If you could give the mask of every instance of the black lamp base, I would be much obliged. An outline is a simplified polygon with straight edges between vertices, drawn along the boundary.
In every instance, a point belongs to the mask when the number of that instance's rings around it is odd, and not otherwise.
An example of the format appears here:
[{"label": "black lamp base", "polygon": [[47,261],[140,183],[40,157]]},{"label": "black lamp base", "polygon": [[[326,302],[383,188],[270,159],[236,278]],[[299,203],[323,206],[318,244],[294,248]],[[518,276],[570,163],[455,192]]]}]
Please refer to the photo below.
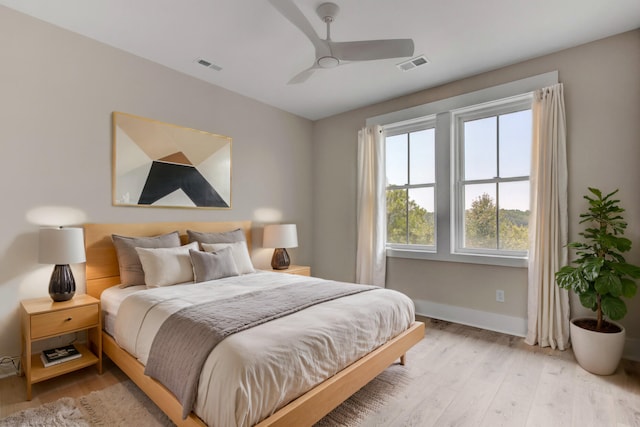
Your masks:
[{"label": "black lamp base", "polygon": [[290,265],[290,259],[288,254],[285,248],[275,248],[272,258],[271,263],[272,268],[276,270],[281,270],[288,269]]},{"label": "black lamp base", "polygon": [[73,298],[76,289],[74,277],[68,264],[63,265],[56,265],[51,276],[49,287],[49,294],[55,302],[67,301]]}]

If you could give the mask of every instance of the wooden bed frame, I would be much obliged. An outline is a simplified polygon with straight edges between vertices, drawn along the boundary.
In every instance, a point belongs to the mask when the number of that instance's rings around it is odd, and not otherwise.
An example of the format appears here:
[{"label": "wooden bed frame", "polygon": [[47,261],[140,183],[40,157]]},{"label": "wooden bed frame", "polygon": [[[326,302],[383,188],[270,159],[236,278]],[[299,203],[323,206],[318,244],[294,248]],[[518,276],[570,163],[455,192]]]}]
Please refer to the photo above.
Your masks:
[{"label": "wooden bed frame", "polygon": [[[421,322],[414,322],[406,331],[341,371],[293,401],[259,423],[258,427],[275,426],[310,426],[319,420],[378,375],[398,359],[405,364],[405,352],[424,337],[425,325]],[[221,232],[241,228],[245,233],[249,249],[251,250],[251,221],[246,221],[232,222],[173,222],[130,224],[85,224],[84,228],[86,252],[86,279],[87,293],[99,299],[103,290],[120,283],[117,259],[110,235],[115,234],[127,236],[153,236],[178,230],[184,243],[187,238],[186,233],[187,229],[205,232]],[[206,426],[204,422],[192,412],[184,421],[181,416],[182,406],[172,393],[160,383],[144,374],[144,366],[134,357],[126,351],[120,348],[112,337],[103,331],[102,336],[103,352],[141,389],[160,407],[177,426]]]}]

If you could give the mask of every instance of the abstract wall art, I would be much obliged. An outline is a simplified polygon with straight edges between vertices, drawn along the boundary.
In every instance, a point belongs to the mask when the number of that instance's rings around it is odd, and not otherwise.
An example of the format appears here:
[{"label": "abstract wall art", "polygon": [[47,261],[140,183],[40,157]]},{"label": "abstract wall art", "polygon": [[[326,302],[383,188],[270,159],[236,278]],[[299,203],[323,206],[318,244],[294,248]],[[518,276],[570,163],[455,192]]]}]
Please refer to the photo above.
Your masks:
[{"label": "abstract wall art", "polygon": [[113,112],[113,204],[123,206],[167,207],[223,209],[231,207],[231,137],[224,136],[166,123],[121,112]]}]

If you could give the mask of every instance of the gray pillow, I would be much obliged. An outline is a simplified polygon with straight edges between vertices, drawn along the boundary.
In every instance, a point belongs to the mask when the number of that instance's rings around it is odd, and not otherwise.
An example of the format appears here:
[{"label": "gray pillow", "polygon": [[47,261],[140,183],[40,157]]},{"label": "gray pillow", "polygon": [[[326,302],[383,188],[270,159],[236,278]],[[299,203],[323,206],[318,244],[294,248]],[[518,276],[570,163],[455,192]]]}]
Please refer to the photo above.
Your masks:
[{"label": "gray pillow", "polygon": [[239,273],[232,255],[231,248],[225,248],[216,252],[204,252],[193,250],[189,250],[191,261],[193,268],[194,281],[196,283],[239,275]]},{"label": "gray pillow", "polygon": [[124,287],[145,284],[144,272],[138,254],[135,249],[136,247],[143,248],[162,248],[177,247],[181,246],[178,230],[174,232],[154,237],[131,237],[116,235],[112,235],[112,240],[115,247],[119,266],[121,283]]},{"label": "gray pillow", "polygon": [[206,243],[212,244],[215,243],[233,243],[241,241],[246,241],[245,234],[242,229],[236,229],[236,230],[224,232],[199,232],[191,230],[187,230],[188,240],[192,242],[196,241],[201,244]]}]

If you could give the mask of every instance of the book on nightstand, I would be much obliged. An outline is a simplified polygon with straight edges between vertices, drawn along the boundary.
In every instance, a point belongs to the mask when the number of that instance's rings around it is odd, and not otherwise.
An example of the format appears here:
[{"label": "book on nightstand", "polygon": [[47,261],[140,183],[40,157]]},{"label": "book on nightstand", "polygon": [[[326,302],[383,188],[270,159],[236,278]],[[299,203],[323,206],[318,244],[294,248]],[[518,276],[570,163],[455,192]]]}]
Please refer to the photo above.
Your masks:
[{"label": "book on nightstand", "polygon": [[44,367],[47,367],[66,362],[71,360],[76,359],[81,357],[81,353],[76,349],[74,345],[71,344],[66,346],[45,350],[41,354],[41,359],[43,363]]}]

